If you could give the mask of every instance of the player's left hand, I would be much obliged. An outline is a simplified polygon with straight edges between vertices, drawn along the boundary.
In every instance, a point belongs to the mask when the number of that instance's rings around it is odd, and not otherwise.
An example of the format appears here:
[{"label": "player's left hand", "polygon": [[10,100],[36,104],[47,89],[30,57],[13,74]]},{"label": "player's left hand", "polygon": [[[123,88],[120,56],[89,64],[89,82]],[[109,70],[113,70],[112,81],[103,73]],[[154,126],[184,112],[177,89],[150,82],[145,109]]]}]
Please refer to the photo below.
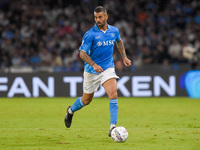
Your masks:
[{"label": "player's left hand", "polygon": [[126,67],[132,66],[131,65],[131,60],[127,58],[123,58],[123,62]]}]

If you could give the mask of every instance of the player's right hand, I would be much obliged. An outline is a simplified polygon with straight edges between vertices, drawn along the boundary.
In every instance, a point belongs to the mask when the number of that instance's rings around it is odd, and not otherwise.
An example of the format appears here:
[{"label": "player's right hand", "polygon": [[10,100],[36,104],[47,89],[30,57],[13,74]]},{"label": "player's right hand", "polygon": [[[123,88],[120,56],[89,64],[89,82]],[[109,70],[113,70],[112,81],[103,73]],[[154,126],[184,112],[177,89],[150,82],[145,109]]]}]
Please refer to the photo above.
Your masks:
[{"label": "player's right hand", "polygon": [[127,67],[131,66],[131,60],[127,59],[129,58],[124,58],[123,61],[124,65]]},{"label": "player's right hand", "polygon": [[103,70],[101,67],[102,66],[100,66],[95,63],[93,66],[93,69],[97,72],[99,73],[104,71]]}]

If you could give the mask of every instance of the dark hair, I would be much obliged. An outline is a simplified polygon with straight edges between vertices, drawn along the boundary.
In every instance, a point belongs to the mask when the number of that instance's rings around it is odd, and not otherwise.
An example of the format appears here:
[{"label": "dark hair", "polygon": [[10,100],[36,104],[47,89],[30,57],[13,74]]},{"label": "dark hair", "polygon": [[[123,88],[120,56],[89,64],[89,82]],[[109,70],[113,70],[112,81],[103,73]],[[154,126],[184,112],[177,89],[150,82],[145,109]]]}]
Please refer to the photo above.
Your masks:
[{"label": "dark hair", "polygon": [[95,12],[97,13],[102,12],[105,14],[107,14],[107,10],[102,6],[97,6],[94,11]]}]

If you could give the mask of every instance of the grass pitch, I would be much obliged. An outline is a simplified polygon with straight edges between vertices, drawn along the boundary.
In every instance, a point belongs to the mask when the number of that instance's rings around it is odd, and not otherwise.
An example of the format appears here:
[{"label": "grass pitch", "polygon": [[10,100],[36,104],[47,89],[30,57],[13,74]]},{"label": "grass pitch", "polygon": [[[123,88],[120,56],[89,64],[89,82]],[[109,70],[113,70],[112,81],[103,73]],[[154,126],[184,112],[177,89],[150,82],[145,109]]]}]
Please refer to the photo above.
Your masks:
[{"label": "grass pitch", "polygon": [[94,98],[91,104],[75,113],[71,128],[67,129],[64,124],[64,119],[67,107],[75,102],[75,98],[11,98],[0,98],[0,149],[5,150],[11,149],[30,150],[52,150],[56,149],[79,150],[77,149],[86,150],[103,150],[101,149],[110,150],[177,150],[200,150],[200,99],[180,98],[127,98],[119,97],[119,109],[118,126],[124,126],[128,131],[129,135],[128,140],[124,143],[114,143],[111,138],[108,137],[109,123],[110,119],[109,114],[109,100],[106,98]]}]

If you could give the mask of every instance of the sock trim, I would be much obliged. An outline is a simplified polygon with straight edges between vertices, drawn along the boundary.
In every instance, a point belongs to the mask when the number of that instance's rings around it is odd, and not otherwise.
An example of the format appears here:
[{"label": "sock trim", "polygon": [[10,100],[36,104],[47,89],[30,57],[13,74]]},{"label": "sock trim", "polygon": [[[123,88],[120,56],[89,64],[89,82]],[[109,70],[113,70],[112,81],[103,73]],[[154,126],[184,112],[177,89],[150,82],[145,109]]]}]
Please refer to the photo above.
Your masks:
[{"label": "sock trim", "polygon": [[80,101],[81,106],[85,106],[82,101],[82,97],[81,96]]},{"label": "sock trim", "polygon": [[110,99],[110,103],[118,103],[118,99]]}]

